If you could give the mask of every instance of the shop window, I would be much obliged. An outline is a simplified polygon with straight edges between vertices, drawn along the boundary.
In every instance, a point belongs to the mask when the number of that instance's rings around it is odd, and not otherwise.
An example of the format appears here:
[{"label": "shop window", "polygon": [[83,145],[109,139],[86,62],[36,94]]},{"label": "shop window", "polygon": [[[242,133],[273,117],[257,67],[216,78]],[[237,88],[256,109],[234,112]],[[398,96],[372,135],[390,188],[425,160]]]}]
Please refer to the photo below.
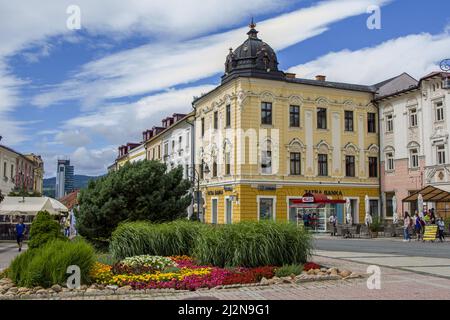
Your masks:
[{"label": "shop window", "polygon": [[320,129],[327,129],[327,112],[326,108],[318,108],[317,111],[317,128]]},{"label": "shop window", "polygon": [[290,174],[293,175],[301,175],[301,162],[300,153],[295,152],[291,152],[290,155]]},{"label": "shop window", "polygon": [[325,154],[319,154],[318,157],[318,175],[321,176],[328,176],[328,156]]},{"label": "shop window", "polygon": [[272,103],[266,102],[262,102],[261,105],[261,124],[266,125],[272,125]]},{"label": "shop window", "polygon": [[353,111],[345,111],[345,131],[350,132],[354,131],[354,126]]},{"label": "shop window", "polygon": [[393,217],[393,202],[392,200],[395,193],[391,192],[393,193],[385,193],[386,203],[386,211],[385,216],[388,217]]},{"label": "shop window", "polygon": [[346,156],[346,176],[349,177],[355,177],[355,157],[353,156]]},{"label": "shop window", "polygon": [[376,114],[374,113],[368,113],[368,119],[367,117],[368,125],[368,132],[371,133],[376,133]]},{"label": "shop window", "polygon": [[295,105],[291,105],[290,108],[290,127],[299,127],[300,125],[300,107]]},{"label": "shop window", "polygon": [[259,220],[272,220],[274,217],[274,199],[272,198],[260,198],[259,201]]}]

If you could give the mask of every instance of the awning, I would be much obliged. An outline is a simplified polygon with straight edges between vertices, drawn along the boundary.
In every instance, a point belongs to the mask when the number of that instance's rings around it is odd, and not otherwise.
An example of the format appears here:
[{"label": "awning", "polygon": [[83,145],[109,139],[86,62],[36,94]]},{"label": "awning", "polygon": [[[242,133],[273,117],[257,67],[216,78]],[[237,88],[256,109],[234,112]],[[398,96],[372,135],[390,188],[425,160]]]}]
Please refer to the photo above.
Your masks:
[{"label": "awning", "polygon": [[419,194],[421,194],[424,202],[450,202],[450,186],[446,186],[428,186],[424,188],[409,196],[402,200],[402,202],[417,202]]},{"label": "awning", "polygon": [[303,196],[303,197],[299,199],[294,199],[290,201],[291,203],[290,208],[319,208],[324,206],[327,204],[344,204],[346,200],[336,199],[332,199],[327,196],[323,194],[312,193],[308,193],[304,195]]}]

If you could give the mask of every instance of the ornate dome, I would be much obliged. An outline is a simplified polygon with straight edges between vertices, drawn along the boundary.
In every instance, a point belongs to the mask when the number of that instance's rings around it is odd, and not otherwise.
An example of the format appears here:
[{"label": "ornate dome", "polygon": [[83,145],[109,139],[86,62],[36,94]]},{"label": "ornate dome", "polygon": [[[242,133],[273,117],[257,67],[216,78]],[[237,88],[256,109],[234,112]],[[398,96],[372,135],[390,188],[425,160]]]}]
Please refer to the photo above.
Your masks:
[{"label": "ornate dome", "polygon": [[284,73],[278,70],[278,60],[275,52],[269,45],[257,37],[258,31],[255,29],[256,25],[252,20],[251,24],[249,25],[250,29],[248,33],[248,39],[234,51],[230,47],[230,51],[226,59],[225,66],[225,73],[222,78],[222,83],[238,76],[260,77],[269,78],[284,78]]}]

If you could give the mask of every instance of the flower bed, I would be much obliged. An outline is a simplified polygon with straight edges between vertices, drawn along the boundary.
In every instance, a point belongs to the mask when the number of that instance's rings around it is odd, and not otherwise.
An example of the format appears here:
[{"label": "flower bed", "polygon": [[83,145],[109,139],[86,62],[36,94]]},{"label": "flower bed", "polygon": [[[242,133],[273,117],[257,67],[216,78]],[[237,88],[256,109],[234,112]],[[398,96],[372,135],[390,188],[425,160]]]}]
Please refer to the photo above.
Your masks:
[{"label": "flower bed", "polygon": [[[123,286],[130,286],[135,289],[145,289],[168,288],[188,290],[195,290],[199,288],[211,288],[222,285],[258,283],[263,278],[269,279],[273,277],[275,268],[271,266],[255,268],[230,268],[226,269],[208,266],[199,266],[189,257],[185,256],[169,257],[173,263],[166,263],[166,267],[158,269],[145,269],[145,263],[142,263],[142,259],[135,259],[132,261],[140,261],[131,268],[125,268],[124,260],[113,266],[96,263],[91,273],[92,279],[99,284]],[[165,260],[162,257],[157,259],[159,261]]]}]

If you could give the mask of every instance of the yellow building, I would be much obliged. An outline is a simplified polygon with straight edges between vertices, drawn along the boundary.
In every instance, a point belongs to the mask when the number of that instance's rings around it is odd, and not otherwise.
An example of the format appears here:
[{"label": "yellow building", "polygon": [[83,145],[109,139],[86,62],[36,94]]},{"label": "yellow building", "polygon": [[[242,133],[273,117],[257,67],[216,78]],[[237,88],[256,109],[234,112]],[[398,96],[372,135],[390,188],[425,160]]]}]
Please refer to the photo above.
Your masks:
[{"label": "yellow building", "polygon": [[[310,193],[321,193],[332,199],[350,200],[353,222],[363,223],[365,214],[365,195],[369,196],[372,214],[379,215],[378,140],[377,109],[372,103],[374,91],[373,87],[325,81],[325,76],[319,76],[314,80],[301,79],[278,70],[278,61],[274,51],[258,38],[255,25],[251,25],[247,40],[227,56],[221,86],[194,100],[195,116],[195,162],[202,179],[201,187],[204,200],[204,220],[208,223],[227,223],[248,220],[270,219],[296,221],[297,215],[294,203]],[[344,217],[344,204],[332,204],[333,209],[342,222]]]}]

